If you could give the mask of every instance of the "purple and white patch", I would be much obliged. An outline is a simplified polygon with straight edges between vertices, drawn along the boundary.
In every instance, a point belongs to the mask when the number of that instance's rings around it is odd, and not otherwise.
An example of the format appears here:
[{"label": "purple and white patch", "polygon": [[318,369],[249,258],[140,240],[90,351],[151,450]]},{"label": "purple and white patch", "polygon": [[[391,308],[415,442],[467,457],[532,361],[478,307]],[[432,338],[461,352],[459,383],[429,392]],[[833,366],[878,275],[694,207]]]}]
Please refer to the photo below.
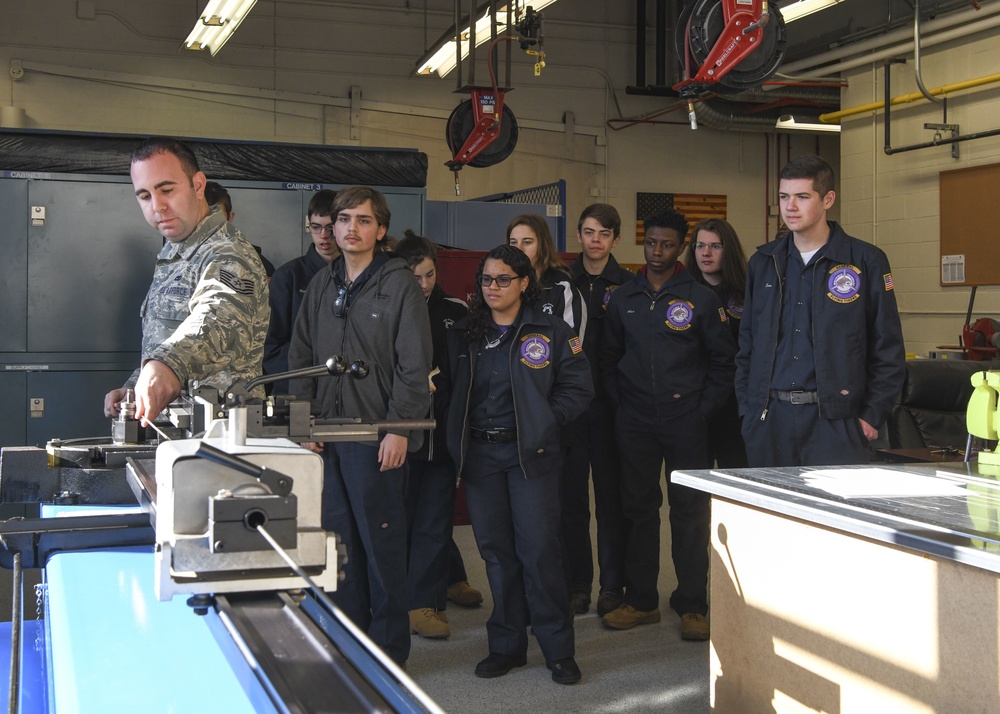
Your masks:
[{"label": "purple and white patch", "polygon": [[858,298],[861,285],[860,270],[852,265],[841,265],[831,269],[828,284],[828,297],[836,302],[843,303],[850,303]]},{"label": "purple and white patch", "polygon": [[743,311],[743,305],[737,302],[736,298],[730,297],[726,306],[726,310],[729,315],[735,319],[742,319]]},{"label": "purple and white patch", "polygon": [[521,339],[520,354],[521,362],[534,369],[539,369],[548,365],[551,355],[551,348],[549,340],[546,336],[536,333],[526,335]]},{"label": "purple and white patch", "polygon": [[693,305],[686,301],[680,300],[672,300],[667,307],[667,316],[666,323],[669,328],[676,330],[685,330],[689,328],[693,319],[694,314]]}]

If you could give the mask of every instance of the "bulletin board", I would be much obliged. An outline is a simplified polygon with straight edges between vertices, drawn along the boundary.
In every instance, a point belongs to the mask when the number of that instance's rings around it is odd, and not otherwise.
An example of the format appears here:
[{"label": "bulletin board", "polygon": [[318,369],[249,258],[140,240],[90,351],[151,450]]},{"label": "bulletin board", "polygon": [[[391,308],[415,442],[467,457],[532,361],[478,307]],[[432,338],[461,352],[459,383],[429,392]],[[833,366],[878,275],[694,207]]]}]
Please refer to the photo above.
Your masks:
[{"label": "bulletin board", "polygon": [[941,172],[939,177],[941,281],[942,286],[975,286],[1000,284],[1000,215],[997,211],[998,188],[1000,184],[1000,164],[987,165]]}]

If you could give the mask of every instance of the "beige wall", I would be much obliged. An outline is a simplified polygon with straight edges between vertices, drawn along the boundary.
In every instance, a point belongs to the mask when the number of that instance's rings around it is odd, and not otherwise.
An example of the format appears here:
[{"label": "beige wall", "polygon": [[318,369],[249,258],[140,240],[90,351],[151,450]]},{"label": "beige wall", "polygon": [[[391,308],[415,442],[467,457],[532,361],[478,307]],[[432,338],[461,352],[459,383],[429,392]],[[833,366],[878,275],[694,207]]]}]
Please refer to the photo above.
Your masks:
[{"label": "beige wall", "polygon": [[[443,163],[451,157],[444,139],[445,121],[460,99],[453,75],[445,79],[408,76],[419,56],[451,23],[450,0],[428,0],[428,13],[386,0],[361,3],[310,0],[260,1],[231,42],[215,58],[180,47],[196,16],[192,0],[35,0],[30,3],[6,2],[0,29],[0,107],[23,108],[27,128],[99,132],[159,133],[206,138],[418,148],[429,156],[428,199],[455,200],[454,179]],[[921,353],[958,338],[969,290],[938,287],[937,174],[942,170],[999,160],[1000,138],[963,144],[959,162],[944,147],[888,157],[882,153],[881,114],[845,120],[841,154],[837,139],[688,129],[683,110],[658,117],[678,124],[642,124],[614,131],[606,121],[622,116],[650,115],[673,105],[672,99],[627,95],[624,88],[635,82],[632,4],[580,0],[552,5],[546,27],[547,67],[534,78],[531,59],[515,49],[510,104],[522,129],[513,157],[491,168],[461,170],[462,199],[563,179],[568,183],[568,225],[589,202],[602,199],[617,205],[623,217],[623,243],[616,253],[622,262],[642,262],[641,248],[634,245],[635,192],[720,193],[728,195],[729,217],[749,251],[776,230],[776,217],[767,222],[768,206],[774,204],[776,166],[790,155],[819,150],[843,175],[835,214],[850,232],[883,246],[893,263],[908,352]],[[967,79],[999,65],[1000,39],[981,38],[925,52],[924,76],[927,87]],[[954,97],[948,115],[968,132],[990,128],[999,89]],[[927,140],[921,123],[940,120],[940,110],[923,105],[899,109],[893,116],[898,143]],[[881,97],[881,70],[854,71],[844,97],[845,108]],[[982,288],[976,314],[1000,313],[998,290]],[[913,92],[912,63],[894,70],[894,93]],[[16,80],[7,73],[13,59],[22,60],[24,76]],[[352,118],[352,87],[360,88],[359,112]],[[575,130],[568,135],[563,119],[572,112]],[[485,65],[479,66],[477,80],[486,81]]]},{"label": "beige wall", "polygon": [[[941,287],[938,177],[940,172],[1000,161],[1000,136],[959,143],[960,159],[952,158],[950,146],[922,149],[888,156],[884,152],[884,114],[880,110],[875,116],[869,112],[843,121],[841,198],[843,222],[848,232],[873,242],[886,251],[891,262],[908,353],[924,354],[940,345],[957,344],[969,303],[969,287]],[[928,89],[992,74],[1000,64],[1000,37],[983,34],[922,52],[922,79]],[[948,99],[948,122],[959,124],[962,135],[1000,128],[997,106],[1000,101],[1000,83],[974,92],[958,92]],[[941,106],[924,100],[891,108],[891,141],[894,148],[933,140],[933,131],[922,128],[925,122],[943,123]],[[858,69],[847,76],[851,86],[843,93],[842,107],[849,108],[884,99],[883,71],[881,66]],[[912,55],[905,65],[894,65],[890,80],[891,95],[895,97],[918,91]],[[973,317],[1000,315],[1000,290],[995,287],[980,287],[977,294]]]}]

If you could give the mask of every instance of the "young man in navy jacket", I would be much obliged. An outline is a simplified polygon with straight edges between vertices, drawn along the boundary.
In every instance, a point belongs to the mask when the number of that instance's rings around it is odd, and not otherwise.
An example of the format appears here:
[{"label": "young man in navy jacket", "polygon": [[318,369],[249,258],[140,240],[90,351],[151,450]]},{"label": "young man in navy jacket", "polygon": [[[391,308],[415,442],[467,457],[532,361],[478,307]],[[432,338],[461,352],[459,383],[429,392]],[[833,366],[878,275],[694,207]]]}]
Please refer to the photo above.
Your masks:
[{"label": "young man in navy jacket", "polygon": [[[334,221],[331,211],[337,192],[323,188],[311,197],[307,210],[305,228],[312,238],[312,242],[305,254],[281,265],[273,274],[269,288],[271,315],[267,336],[265,340],[263,366],[265,374],[277,374],[288,370],[288,351],[296,318],[308,285],[314,276],[340,255],[334,235]],[[279,394],[288,393],[288,381],[274,382],[273,391]]]},{"label": "young man in navy jacket", "polygon": [[622,503],[627,527],[624,604],[601,618],[606,627],[622,629],[661,621],[657,583],[659,568],[661,487],[660,472],[665,463],[673,561],[678,582],[669,604],[681,618],[681,637],[691,640],[708,640],[707,604],[708,550],[710,526],[709,494],[672,483],[668,475],[675,469],[707,468],[706,420],[723,405],[733,390],[733,358],[736,348],[722,303],[712,290],[696,282],[678,259],[684,247],[688,226],[683,216],[668,210],[645,219],[644,251],[647,264],[634,279],[615,291],[606,308],[600,364],[609,398],[616,409],[616,430],[621,456]]},{"label": "young man in navy jacket", "polygon": [[611,252],[621,241],[621,217],[613,205],[598,203],[586,207],[579,218],[577,236],[582,250],[571,267],[573,282],[586,303],[588,326],[583,342],[584,351],[590,361],[596,396],[585,412],[568,428],[569,444],[560,491],[562,505],[561,526],[572,608],[579,615],[589,609],[594,572],[590,525],[590,494],[589,479],[593,478],[595,516],[597,523],[597,556],[599,571],[598,615],[602,616],[623,604],[625,530],[621,507],[619,455],[614,430],[613,410],[599,379],[598,361],[604,318],[611,294],[634,275],[619,265]]},{"label": "young man in navy jacket", "polygon": [[838,224],[825,218],[835,200],[833,169],[819,156],[806,155],[793,159],[782,169],[779,190],[780,211],[791,233],[761,247],[749,261],[746,294],[737,361],[736,391],[750,466],[828,465],[866,463],[869,459],[868,443],[876,438],[902,387],[905,370],[905,351],[888,259],[882,249],[847,235]]}]

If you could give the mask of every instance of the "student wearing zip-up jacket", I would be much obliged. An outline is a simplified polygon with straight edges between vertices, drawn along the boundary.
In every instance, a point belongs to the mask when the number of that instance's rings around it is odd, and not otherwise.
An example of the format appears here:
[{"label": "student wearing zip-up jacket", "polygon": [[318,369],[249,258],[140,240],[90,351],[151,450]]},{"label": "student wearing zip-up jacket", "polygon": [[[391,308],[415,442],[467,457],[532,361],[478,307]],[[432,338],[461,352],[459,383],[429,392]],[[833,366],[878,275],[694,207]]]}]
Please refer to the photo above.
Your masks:
[{"label": "student wearing zip-up jacket", "polygon": [[597,526],[597,560],[599,567],[598,615],[603,616],[623,603],[625,526],[622,514],[620,484],[620,460],[614,428],[613,412],[600,379],[598,360],[606,306],[613,292],[635,275],[619,265],[611,252],[621,241],[621,219],[617,209],[609,204],[597,203],[585,207],[578,222],[577,237],[581,250],[571,267],[574,283],[587,308],[588,326],[583,342],[585,353],[590,361],[596,396],[584,414],[574,421],[568,430],[569,447],[563,472],[561,492],[563,540],[572,608],[579,615],[589,610],[594,574],[593,546],[591,539],[591,510],[590,481],[593,481],[595,519]]},{"label": "student wearing zip-up jacket", "polygon": [[579,339],[566,324],[537,310],[538,285],[527,255],[511,246],[502,244],[489,252],[481,264],[477,276],[480,287],[473,296],[468,317],[448,331],[448,359],[443,367],[437,395],[447,398],[446,437],[459,477],[464,479],[471,523],[486,570],[495,606],[487,624],[489,655],[476,666],[477,677],[499,677],[526,663],[528,617],[555,683],[572,684],[582,677],[575,661],[574,633],[563,569],[559,535],[559,476],[562,465],[560,429],[583,411],[593,396],[590,369]]},{"label": "student wearing zip-up jacket", "polygon": [[825,219],[835,200],[833,169],[819,156],[800,156],[782,169],[779,190],[780,211],[790,234],[760,247],[750,259],[737,365],[736,391],[750,466],[828,465],[866,463],[869,459],[868,442],[876,438],[902,388],[905,371],[905,351],[888,258],[879,248],[847,235],[837,223]]},{"label": "student wearing zip-up jacket", "polygon": [[661,468],[665,466],[673,562],[678,584],[668,603],[681,619],[681,638],[706,641],[709,637],[707,591],[710,514],[708,493],[672,483],[668,475],[675,469],[707,468],[706,420],[719,410],[732,392],[734,375],[733,359],[736,348],[722,303],[713,291],[697,282],[678,260],[684,247],[688,226],[684,217],[668,209],[644,220],[644,251],[647,263],[637,276],[612,294],[605,317],[600,366],[609,398],[615,408],[616,428],[622,464],[621,476],[623,512],[627,525],[624,604],[603,616],[603,625],[618,630],[661,621],[657,585],[660,557]]},{"label": "student wearing zip-up jacket", "polygon": [[588,320],[587,306],[579,290],[575,287],[569,271],[560,258],[545,218],[539,214],[523,214],[512,218],[507,229],[507,242],[528,255],[538,281],[541,294],[539,305],[542,312],[560,318],[575,331],[581,340],[585,339]]},{"label": "student wearing zip-up jacket", "polygon": [[[422,448],[408,457],[409,472],[406,489],[408,544],[408,561],[407,582],[409,616],[411,632],[427,638],[445,638],[450,636],[450,626],[445,615],[449,588],[460,586],[471,602],[477,600],[482,603],[482,594],[469,585],[461,553],[452,539],[456,493],[454,464],[447,451],[444,428],[436,428],[426,432]],[[433,348],[432,377],[446,356],[446,330],[468,314],[468,306],[464,301],[448,296],[438,282],[437,247],[430,240],[407,229],[404,237],[395,248],[394,255],[406,261],[425,297],[430,321]],[[436,418],[443,401],[435,397],[432,378],[432,403],[430,416]]]},{"label": "student wearing zip-up jacket", "polygon": [[[420,290],[405,262],[383,251],[391,212],[383,194],[365,186],[340,190],[333,205],[334,233],[342,256],[311,280],[297,317],[288,356],[292,370],[323,363],[333,355],[366,362],[370,371],[364,379],[348,375],[289,380],[295,396],[312,400],[313,414],[324,418],[360,418],[364,421],[425,419],[430,403],[429,375],[432,351],[428,311]],[[405,663],[411,650],[406,593],[406,521],[404,501],[407,451],[419,448],[424,433],[402,429],[380,433],[378,444],[344,441],[302,445],[323,453],[325,467],[322,500],[322,527],[337,534],[346,551],[345,577],[330,598],[397,663]]]}]

